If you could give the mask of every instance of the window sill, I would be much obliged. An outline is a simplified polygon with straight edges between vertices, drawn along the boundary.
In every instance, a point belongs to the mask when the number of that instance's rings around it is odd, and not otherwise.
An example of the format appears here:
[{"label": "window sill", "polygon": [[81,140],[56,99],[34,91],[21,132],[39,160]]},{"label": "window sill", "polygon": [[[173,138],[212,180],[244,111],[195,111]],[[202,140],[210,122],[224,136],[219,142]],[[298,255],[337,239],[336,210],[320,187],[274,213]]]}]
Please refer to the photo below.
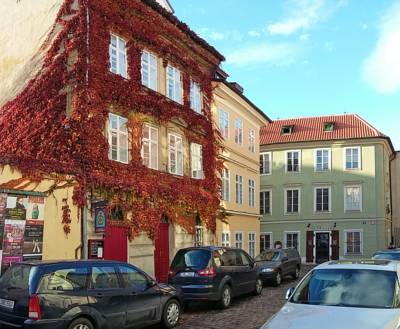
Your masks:
[{"label": "window sill", "polygon": [[351,214],[358,213],[362,213],[362,210],[345,210],[346,215],[347,213]]},{"label": "window sill", "polygon": [[318,170],[314,169],[314,173],[327,173],[331,172],[331,169],[325,170]]},{"label": "window sill", "polygon": [[298,216],[301,214],[298,212],[294,213],[284,213],[285,216]]},{"label": "window sill", "polygon": [[332,214],[332,211],[314,211],[314,214],[318,215],[321,214]]},{"label": "window sill", "polygon": [[272,173],[260,173],[261,176],[271,176]]}]

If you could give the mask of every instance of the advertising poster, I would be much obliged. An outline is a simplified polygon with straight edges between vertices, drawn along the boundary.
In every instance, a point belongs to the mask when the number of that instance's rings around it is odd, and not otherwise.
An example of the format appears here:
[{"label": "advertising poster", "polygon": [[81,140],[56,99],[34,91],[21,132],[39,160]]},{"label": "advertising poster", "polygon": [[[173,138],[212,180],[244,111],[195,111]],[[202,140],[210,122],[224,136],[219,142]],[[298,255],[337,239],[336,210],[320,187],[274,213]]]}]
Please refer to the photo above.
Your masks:
[{"label": "advertising poster", "polygon": [[26,196],[20,195],[8,195],[7,199],[6,210],[5,218],[7,219],[14,220],[25,220],[27,211],[28,199]]},{"label": "advertising poster", "polygon": [[[3,239],[4,229],[4,225],[6,209],[7,201],[7,194],[0,194],[0,250],[2,250]],[[1,264],[1,259],[0,262]]]},{"label": "advertising poster", "polygon": [[[23,247],[23,253],[24,259],[31,256],[35,256],[37,257],[42,255],[43,243],[43,234],[44,222],[39,220],[27,220],[25,225],[25,229]],[[41,259],[41,257],[38,258]]]},{"label": "advertising poster", "polygon": [[25,220],[6,219],[4,227],[3,243],[2,264],[2,272],[7,268],[13,263],[21,262],[23,258],[23,249],[22,249],[24,237],[25,227]]},{"label": "advertising poster", "polygon": [[44,197],[34,196],[29,196],[28,198],[26,219],[29,220],[38,220],[43,221],[44,219],[44,205],[45,201]]}]

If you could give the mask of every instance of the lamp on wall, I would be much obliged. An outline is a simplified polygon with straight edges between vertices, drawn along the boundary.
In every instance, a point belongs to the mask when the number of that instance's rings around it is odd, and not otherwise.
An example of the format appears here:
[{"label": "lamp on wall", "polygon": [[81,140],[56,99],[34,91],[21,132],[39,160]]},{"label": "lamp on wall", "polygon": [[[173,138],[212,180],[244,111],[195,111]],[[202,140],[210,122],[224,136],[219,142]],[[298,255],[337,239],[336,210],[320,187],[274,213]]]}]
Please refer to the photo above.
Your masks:
[{"label": "lamp on wall", "polygon": [[337,223],[335,222],[333,227],[336,228],[337,227]]},{"label": "lamp on wall", "polygon": [[307,226],[307,228],[310,228],[311,226],[310,222]]}]

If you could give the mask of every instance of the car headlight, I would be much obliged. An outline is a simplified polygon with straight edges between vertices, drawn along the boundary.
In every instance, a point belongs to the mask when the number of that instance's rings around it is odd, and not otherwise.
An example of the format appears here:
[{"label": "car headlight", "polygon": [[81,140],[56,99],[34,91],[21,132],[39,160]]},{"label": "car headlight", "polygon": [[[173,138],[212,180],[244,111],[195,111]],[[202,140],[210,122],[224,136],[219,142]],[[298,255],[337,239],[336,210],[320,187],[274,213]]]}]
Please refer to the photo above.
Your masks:
[{"label": "car headlight", "polygon": [[266,268],[262,269],[262,272],[265,273],[270,273],[275,271],[275,269],[271,268]]}]

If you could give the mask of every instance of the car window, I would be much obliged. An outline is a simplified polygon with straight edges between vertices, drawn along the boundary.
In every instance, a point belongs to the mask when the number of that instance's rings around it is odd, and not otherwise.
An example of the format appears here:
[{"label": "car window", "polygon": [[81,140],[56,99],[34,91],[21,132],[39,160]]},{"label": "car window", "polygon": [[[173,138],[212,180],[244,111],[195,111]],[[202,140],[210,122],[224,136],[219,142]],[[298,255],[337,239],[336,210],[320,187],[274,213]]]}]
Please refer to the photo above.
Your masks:
[{"label": "car window", "polygon": [[94,266],[92,269],[92,276],[91,274],[92,284],[94,289],[113,289],[120,288],[118,280],[118,277],[114,267],[112,266]]},{"label": "car window", "polygon": [[396,260],[400,260],[400,253],[398,252],[388,253],[390,252],[385,252],[383,253],[376,253],[373,257],[373,259],[379,259]]},{"label": "car window", "polygon": [[42,276],[38,288],[38,292],[42,293],[54,291],[76,291],[85,290],[87,286],[87,282],[89,271],[87,267],[80,267],[76,268],[63,268],[55,270]]},{"label": "car window", "polygon": [[251,262],[249,256],[247,256],[245,252],[240,250],[238,252],[240,256],[242,264],[240,264],[246,266],[250,265]]},{"label": "car window", "polygon": [[178,270],[184,270],[187,268],[199,269],[203,269],[207,267],[209,263],[210,257],[210,251],[203,249],[190,249],[188,250],[180,250],[175,257],[171,265],[171,269]]},{"label": "car window", "polygon": [[148,286],[148,280],[146,276],[139,272],[135,269],[131,267],[125,266],[119,266],[119,271],[120,271],[124,287],[128,288],[132,288],[136,291],[144,291]]},{"label": "car window", "polygon": [[264,252],[257,256],[256,259],[258,261],[279,261],[281,257],[279,256],[281,255],[280,252],[274,251],[264,251]]},{"label": "car window", "polygon": [[233,266],[242,265],[242,261],[240,257],[241,256],[237,254],[235,250],[229,250],[221,249],[220,251],[219,249],[220,255],[221,266]]},{"label": "car window", "polygon": [[296,258],[298,257],[297,252],[295,249],[290,249],[287,251],[288,253],[289,258]]},{"label": "car window", "polygon": [[17,264],[19,265],[14,265],[7,269],[7,270],[0,279],[0,289],[3,287],[17,289],[25,290],[28,289],[29,281],[29,277],[31,269],[31,266],[27,265],[21,265]]}]

